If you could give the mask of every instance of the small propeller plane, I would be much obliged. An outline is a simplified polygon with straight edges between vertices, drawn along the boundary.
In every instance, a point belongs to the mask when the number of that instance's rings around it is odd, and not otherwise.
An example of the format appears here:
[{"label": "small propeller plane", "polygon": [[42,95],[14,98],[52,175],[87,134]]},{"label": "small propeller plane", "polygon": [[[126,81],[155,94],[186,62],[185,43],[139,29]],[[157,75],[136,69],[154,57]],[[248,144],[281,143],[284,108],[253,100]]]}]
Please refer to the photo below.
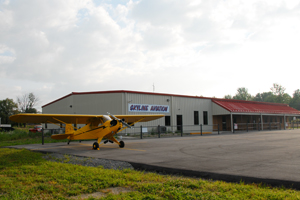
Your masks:
[{"label": "small propeller plane", "polygon": [[[90,115],[68,114],[17,114],[9,117],[10,120],[20,123],[51,123],[60,126],[63,124],[65,125],[65,134],[55,134],[50,137],[53,139],[59,140],[64,139],[68,139],[68,145],[71,140],[82,140],[95,139],[98,141],[93,143],[93,150],[99,150],[99,144],[103,139],[107,139],[103,142],[106,143],[109,141],[118,144],[120,148],[124,148],[125,144],[123,141],[119,141],[113,136],[127,128],[132,128],[132,125],[138,122],[145,122],[155,120],[165,116],[160,114],[158,115],[117,115],[115,116],[109,113],[106,115]],[[86,124],[83,128],[78,129],[71,124]]]}]

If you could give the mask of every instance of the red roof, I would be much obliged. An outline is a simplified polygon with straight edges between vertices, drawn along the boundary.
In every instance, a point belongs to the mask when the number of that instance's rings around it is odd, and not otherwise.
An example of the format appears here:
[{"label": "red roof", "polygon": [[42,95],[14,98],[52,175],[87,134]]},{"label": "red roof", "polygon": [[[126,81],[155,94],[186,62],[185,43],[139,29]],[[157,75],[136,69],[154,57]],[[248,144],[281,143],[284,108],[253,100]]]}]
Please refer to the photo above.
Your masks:
[{"label": "red roof", "polygon": [[213,102],[227,110],[231,112],[246,113],[260,113],[281,114],[300,114],[300,111],[297,110],[293,108],[286,104],[274,103],[265,102],[247,101],[240,100],[226,99],[212,99]]}]

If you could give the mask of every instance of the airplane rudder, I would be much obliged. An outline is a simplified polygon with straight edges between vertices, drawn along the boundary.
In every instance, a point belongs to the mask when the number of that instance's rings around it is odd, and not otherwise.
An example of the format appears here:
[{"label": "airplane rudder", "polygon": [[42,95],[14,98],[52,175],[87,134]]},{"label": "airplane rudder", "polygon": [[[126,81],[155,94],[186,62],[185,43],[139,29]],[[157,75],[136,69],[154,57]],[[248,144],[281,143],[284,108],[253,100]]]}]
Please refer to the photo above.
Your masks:
[{"label": "airplane rudder", "polygon": [[74,132],[73,126],[70,124],[66,124],[65,129],[65,134],[69,134]]}]

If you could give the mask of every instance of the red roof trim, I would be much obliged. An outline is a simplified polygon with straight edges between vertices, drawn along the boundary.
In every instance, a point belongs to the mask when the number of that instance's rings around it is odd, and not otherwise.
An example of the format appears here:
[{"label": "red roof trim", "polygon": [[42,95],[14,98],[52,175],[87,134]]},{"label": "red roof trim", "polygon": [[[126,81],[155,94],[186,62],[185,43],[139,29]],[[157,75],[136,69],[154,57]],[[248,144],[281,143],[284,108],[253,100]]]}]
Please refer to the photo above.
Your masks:
[{"label": "red roof trim", "polygon": [[212,99],[212,103],[213,102],[230,112],[243,113],[259,113],[280,114],[300,114],[300,111],[297,110],[291,107],[290,108],[288,104],[272,103],[268,102],[246,101],[241,100],[223,99]]},{"label": "red roof trim", "polygon": [[49,103],[42,106],[42,108],[47,106],[51,104],[59,101],[72,95],[72,93],[69,94],[64,96],[60,98]]},{"label": "red roof trim", "polygon": [[75,95],[80,95],[93,94],[97,94],[120,93],[129,93],[140,94],[153,95],[170,96],[182,97],[195,98],[207,99],[211,99],[213,98],[203,97],[194,96],[182,95],[171,94],[163,93],[145,92],[136,91],[122,90],[115,90],[111,91],[103,91],[85,92],[73,92],[69,94],[51,102],[42,106],[42,108],[54,103],[70,96]]}]

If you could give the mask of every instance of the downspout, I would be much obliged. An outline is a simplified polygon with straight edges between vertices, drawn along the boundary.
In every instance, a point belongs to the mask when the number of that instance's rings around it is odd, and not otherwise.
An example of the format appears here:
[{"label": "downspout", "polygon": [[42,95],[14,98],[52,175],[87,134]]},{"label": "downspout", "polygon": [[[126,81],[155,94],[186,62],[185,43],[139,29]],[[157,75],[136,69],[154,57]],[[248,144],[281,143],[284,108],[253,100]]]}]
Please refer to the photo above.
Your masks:
[{"label": "downspout", "polygon": [[262,112],[261,115],[261,130],[263,130],[263,121]]},{"label": "downspout", "polygon": [[286,130],[286,115],[284,113],[284,130]]}]

